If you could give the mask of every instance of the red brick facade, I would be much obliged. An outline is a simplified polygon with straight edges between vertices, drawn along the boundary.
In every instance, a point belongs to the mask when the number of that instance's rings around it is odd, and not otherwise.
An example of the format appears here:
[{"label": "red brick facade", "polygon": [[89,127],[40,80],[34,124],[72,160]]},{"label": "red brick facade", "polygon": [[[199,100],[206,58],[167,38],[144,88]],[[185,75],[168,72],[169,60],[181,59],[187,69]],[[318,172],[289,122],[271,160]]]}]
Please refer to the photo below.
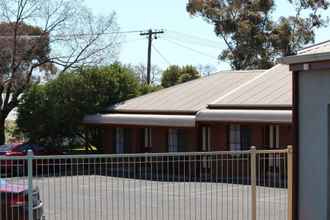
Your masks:
[{"label": "red brick facade", "polygon": [[[195,128],[180,128],[184,145],[183,151],[202,151],[202,127],[206,126],[210,127],[210,143],[212,151],[221,151],[230,150],[229,139],[229,124],[221,123],[214,123],[212,124],[200,124]],[[125,153],[163,152],[168,152],[168,132],[169,128],[165,127],[151,127],[151,147],[147,149],[144,145],[144,127],[128,126],[124,129],[129,134],[124,138],[129,138],[129,141],[125,141]],[[245,124],[244,126],[250,128],[250,141],[251,146],[255,146],[260,149],[265,149],[269,148],[269,125],[263,124]],[[104,127],[104,134],[103,141],[105,153],[116,153],[115,142],[116,144],[115,127],[108,127]],[[292,126],[289,124],[284,124],[279,126],[279,144],[281,148],[285,148],[286,146],[291,145],[293,140],[292,133]]]}]

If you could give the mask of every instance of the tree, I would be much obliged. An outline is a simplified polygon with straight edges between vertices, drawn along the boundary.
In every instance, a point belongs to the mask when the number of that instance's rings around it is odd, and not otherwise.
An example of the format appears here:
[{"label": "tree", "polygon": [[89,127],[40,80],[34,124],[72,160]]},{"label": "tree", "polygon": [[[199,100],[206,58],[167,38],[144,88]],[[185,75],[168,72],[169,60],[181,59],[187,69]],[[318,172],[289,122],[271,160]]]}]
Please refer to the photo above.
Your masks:
[{"label": "tree", "polygon": [[[63,72],[69,69],[79,68],[85,65],[93,65],[101,63],[105,63],[112,60],[116,54],[118,41],[118,28],[116,24],[114,12],[107,16],[96,17],[78,1],[68,0],[7,0],[0,2],[0,91],[2,95],[0,99],[0,144],[5,143],[4,128],[5,120],[10,112],[19,104],[21,96],[31,85],[38,82],[42,76],[48,76],[57,72]],[[105,34],[109,32],[114,34]]]},{"label": "tree", "polygon": [[215,72],[216,72],[216,67],[212,65],[208,64],[204,65],[199,65],[198,64],[197,69],[201,74],[203,76],[209,76]]},{"label": "tree", "polygon": [[87,147],[94,146],[101,147],[100,138],[94,138],[98,134],[94,129],[82,128],[81,123],[84,116],[88,114],[93,114],[103,111],[106,107],[130,98],[137,96],[139,92],[139,85],[133,72],[120,64],[116,63],[110,66],[85,68],[78,71],[74,71],[60,74],[58,78],[42,85],[33,85],[22,97],[22,101],[18,107],[18,113],[17,124],[19,129],[30,141],[51,146],[59,146],[76,144],[83,145]]},{"label": "tree", "polygon": [[[147,67],[143,64],[139,64],[137,65],[131,66],[131,67],[134,71],[138,77],[142,85],[147,83]],[[155,84],[159,83],[159,78],[161,71],[159,67],[155,65],[152,65],[151,68],[151,84]]]},{"label": "tree", "polygon": [[190,65],[180,67],[176,65],[171,65],[163,72],[161,80],[161,85],[165,88],[181,83],[186,82],[190,80],[196,79],[200,77],[200,75],[196,68]]},{"label": "tree", "polygon": [[148,85],[149,84],[141,84],[140,87],[139,91],[139,95],[143,95],[157,91],[163,88],[159,85],[152,84]]},{"label": "tree", "polygon": [[236,1],[218,0],[191,0],[187,5],[187,11],[192,15],[203,17],[206,21],[214,25],[216,35],[223,39],[227,47],[219,56],[219,59],[229,61],[233,69],[241,69],[268,68],[274,65],[278,56],[286,56],[295,54],[303,45],[314,42],[315,30],[325,25],[327,21],[321,18],[320,13],[321,9],[327,9],[329,3],[325,0],[287,0],[295,9],[294,14],[284,17],[283,15],[277,22],[271,17],[275,9],[275,4],[274,0],[240,0]]}]

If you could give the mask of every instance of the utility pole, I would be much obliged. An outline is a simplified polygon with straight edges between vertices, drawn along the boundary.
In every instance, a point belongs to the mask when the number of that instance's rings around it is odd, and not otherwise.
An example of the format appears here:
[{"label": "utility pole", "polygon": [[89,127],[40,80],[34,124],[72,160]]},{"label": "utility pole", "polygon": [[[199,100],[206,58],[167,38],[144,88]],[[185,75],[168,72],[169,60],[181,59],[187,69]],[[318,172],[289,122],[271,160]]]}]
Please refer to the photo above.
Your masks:
[{"label": "utility pole", "polygon": [[154,31],[151,29],[150,28],[147,32],[143,32],[139,34],[142,36],[144,36],[148,35],[148,52],[147,69],[147,84],[150,84],[151,80],[151,50],[153,37],[154,35],[154,39],[157,39],[157,34],[162,34],[165,32],[162,30]]}]

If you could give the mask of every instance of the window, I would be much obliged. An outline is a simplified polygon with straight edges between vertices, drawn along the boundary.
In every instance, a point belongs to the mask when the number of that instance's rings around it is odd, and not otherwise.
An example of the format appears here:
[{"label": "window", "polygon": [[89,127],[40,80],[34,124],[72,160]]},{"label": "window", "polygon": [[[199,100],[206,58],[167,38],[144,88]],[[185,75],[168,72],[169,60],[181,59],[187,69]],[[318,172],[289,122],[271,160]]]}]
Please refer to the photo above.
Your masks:
[{"label": "window", "polygon": [[240,149],[243,150],[250,150],[251,146],[251,130],[250,128],[245,126],[241,126],[240,132],[241,134],[241,145]]},{"label": "window", "polygon": [[169,128],[168,131],[168,151],[171,152],[175,152],[184,151],[185,138],[184,134],[183,129],[175,128]]},{"label": "window", "polygon": [[240,131],[240,125],[230,125],[229,137],[230,149],[231,151],[235,151],[240,150],[241,146]]},{"label": "window", "polygon": [[229,142],[230,150],[233,151],[245,150],[249,150],[251,146],[251,129],[248,127],[235,124],[231,124],[229,130]]},{"label": "window", "polygon": [[116,153],[119,154],[125,153],[124,152],[124,129],[122,128],[116,128],[116,137],[115,135],[116,143],[115,141]]},{"label": "window", "polygon": [[202,127],[202,150],[205,151],[211,151],[211,131],[210,127]]},{"label": "window", "polygon": [[152,135],[151,130],[153,129],[149,128],[144,128],[144,147],[147,148],[151,148],[152,146]]},{"label": "window", "polygon": [[168,131],[168,148],[169,152],[177,152],[178,150],[178,129],[176,128],[170,128]]}]

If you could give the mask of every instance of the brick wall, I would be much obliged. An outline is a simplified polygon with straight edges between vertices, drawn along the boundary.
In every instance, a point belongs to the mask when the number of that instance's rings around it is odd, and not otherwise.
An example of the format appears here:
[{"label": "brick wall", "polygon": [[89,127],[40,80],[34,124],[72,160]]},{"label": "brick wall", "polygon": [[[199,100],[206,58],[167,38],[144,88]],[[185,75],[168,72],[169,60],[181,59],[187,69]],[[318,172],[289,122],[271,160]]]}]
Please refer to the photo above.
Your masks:
[{"label": "brick wall", "polygon": [[151,152],[167,152],[168,146],[167,148],[168,136],[167,138],[168,132],[168,128],[160,127],[153,127],[152,130],[152,147]]},{"label": "brick wall", "polygon": [[115,152],[113,146],[112,147],[113,143],[113,128],[109,127],[103,128],[104,130],[103,136],[103,140],[102,140],[104,148],[104,152],[107,154],[111,154]]},{"label": "brick wall", "polygon": [[293,143],[293,130],[292,126],[288,125],[283,125],[281,126],[280,127],[280,146],[283,147],[287,147],[288,145],[292,145]]},{"label": "brick wall", "polygon": [[227,126],[222,124],[218,124],[220,125],[211,125],[211,149],[215,151],[221,151],[228,150],[227,131]]},{"label": "brick wall", "polygon": [[[127,153],[161,152],[168,152],[168,128],[164,127],[152,127],[152,147],[148,149],[144,147],[144,142],[143,129],[145,128],[130,126],[130,145]],[[217,151],[229,150],[228,141],[228,124],[212,124],[211,126],[211,149]],[[185,151],[201,151],[201,125],[197,128],[181,128],[184,133],[185,147]],[[247,126],[251,128],[251,144],[260,148],[265,148],[268,144],[267,138],[265,136],[267,133],[267,125],[261,124],[247,124],[243,126]],[[291,125],[280,125],[280,144],[283,148],[292,143],[293,138]],[[115,153],[115,148],[113,145],[113,127],[106,127],[104,132],[103,141],[105,148],[105,153]]]}]

